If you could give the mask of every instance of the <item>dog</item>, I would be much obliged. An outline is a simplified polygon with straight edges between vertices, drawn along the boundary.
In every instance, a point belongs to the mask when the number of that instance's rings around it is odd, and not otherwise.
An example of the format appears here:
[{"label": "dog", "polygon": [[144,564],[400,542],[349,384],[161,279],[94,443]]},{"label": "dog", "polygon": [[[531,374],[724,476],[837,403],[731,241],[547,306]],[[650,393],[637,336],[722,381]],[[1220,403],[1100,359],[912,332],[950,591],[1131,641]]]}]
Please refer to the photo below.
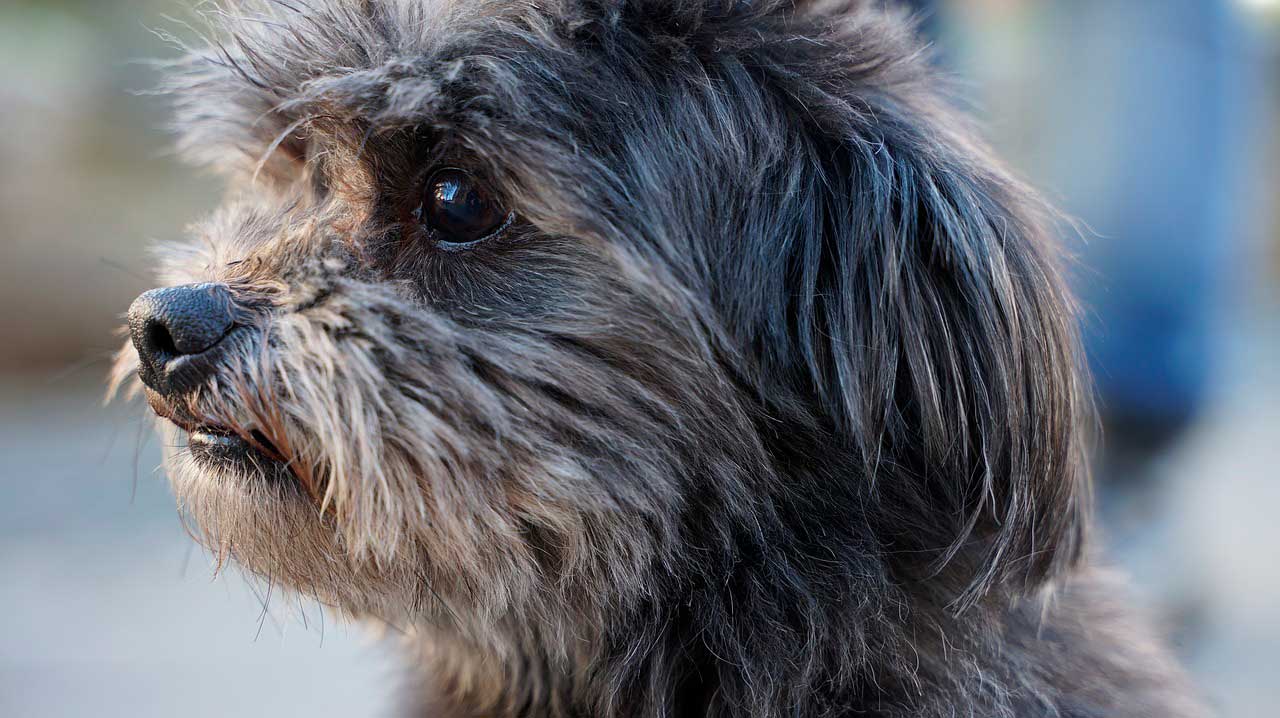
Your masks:
[{"label": "dog", "polygon": [[1089,401],[1053,211],[1000,165],[940,90],[907,15],[878,3],[730,0],[252,0],[212,13],[216,26],[169,69],[181,150],[229,180],[227,203],[162,256],[161,286],[135,300],[112,381],[145,395],[167,438],[166,473],[198,539],[219,557],[356,617],[399,627],[412,657],[407,711],[420,716],[1200,716],[1204,709],[1153,629],[1125,607],[1122,587],[1087,551]]}]

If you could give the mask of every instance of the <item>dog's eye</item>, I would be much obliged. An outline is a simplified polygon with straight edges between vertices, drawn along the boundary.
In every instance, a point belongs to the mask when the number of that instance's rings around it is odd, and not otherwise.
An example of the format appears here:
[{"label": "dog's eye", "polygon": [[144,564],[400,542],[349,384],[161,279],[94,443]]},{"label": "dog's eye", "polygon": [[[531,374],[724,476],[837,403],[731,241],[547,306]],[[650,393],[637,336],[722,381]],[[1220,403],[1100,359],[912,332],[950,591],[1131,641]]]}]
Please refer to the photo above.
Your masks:
[{"label": "dog's eye", "polygon": [[478,242],[496,234],[512,222],[514,215],[498,204],[492,193],[485,185],[463,170],[455,168],[442,168],[433,173],[426,184],[420,219],[436,234],[437,241],[442,245],[456,247]]}]

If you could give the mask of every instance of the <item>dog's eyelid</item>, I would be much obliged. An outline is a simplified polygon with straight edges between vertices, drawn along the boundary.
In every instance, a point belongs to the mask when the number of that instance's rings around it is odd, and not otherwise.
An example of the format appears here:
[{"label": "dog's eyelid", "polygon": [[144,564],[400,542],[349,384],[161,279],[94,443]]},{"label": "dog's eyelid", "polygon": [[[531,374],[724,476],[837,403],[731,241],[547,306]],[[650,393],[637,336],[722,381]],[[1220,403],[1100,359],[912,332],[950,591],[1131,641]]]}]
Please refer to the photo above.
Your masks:
[{"label": "dog's eyelid", "polygon": [[490,233],[477,239],[464,242],[457,242],[441,239],[436,240],[436,247],[445,251],[464,251],[501,237],[507,234],[515,224],[518,215],[513,211],[509,211],[503,223]]}]

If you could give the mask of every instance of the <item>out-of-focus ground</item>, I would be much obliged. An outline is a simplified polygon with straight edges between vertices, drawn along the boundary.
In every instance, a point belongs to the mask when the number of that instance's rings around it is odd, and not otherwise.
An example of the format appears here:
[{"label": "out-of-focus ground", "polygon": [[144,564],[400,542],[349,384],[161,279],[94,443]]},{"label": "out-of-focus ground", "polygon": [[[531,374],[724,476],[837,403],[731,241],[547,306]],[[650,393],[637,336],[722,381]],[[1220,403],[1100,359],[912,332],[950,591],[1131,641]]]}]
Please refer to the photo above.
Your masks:
[{"label": "out-of-focus ground", "polygon": [[[145,28],[182,3],[154,0],[119,2],[13,0],[0,6],[0,345],[0,716],[61,716],[389,715],[398,676],[393,649],[313,606],[251,584],[231,569],[214,580],[211,559],[186,536],[158,466],[160,453],[138,406],[101,403],[107,356],[120,342],[113,332],[133,296],[149,287],[147,246],[181,236],[182,225],[218,201],[218,186],[167,157],[163,102],[130,94],[155,82],[151,70],[128,60],[170,54]],[[1273,716],[1280,696],[1280,400],[1280,296],[1276,260],[1276,126],[1265,128],[1252,190],[1271,199],[1258,203],[1250,261],[1240,268],[1233,311],[1224,321],[1220,388],[1199,426],[1150,468],[1159,491],[1131,495],[1109,492],[1102,497],[1109,553],[1132,574],[1140,595],[1167,621],[1198,680],[1224,717]],[[990,66],[1018,69],[1019,54],[1036,52],[1026,34],[1047,29],[978,24]],[[998,144],[1018,159],[1027,140],[1007,118],[1032,109],[994,100],[985,112]],[[1276,14],[1266,15],[1266,0],[1240,3],[1274,37]],[[989,18],[1000,17],[1001,2],[981,0]],[[1275,78],[1275,53],[1261,58]]]},{"label": "out-of-focus ground", "polygon": [[160,450],[136,407],[101,408],[101,382],[97,372],[11,376],[0,379],[0,611],[0,717],[147,716],[391,716],[390,701],[399,677],[388,650],[313,604],[297,604],[279,591],[270,596],[232,569],[213,580],[213,563],[185,534],[162,476],[156,472]]}]

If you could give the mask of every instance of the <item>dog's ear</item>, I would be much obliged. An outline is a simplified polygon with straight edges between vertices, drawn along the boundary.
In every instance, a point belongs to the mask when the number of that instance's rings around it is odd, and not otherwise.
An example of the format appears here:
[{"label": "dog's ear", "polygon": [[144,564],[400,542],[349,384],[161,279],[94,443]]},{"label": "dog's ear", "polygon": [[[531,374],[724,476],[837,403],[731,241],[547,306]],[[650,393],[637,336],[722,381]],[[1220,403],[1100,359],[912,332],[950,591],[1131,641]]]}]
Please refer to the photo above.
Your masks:
[{"label": "dog's ear", "polygon": [[[1090,416],[1071,301],[1052,234],[1053,214],[1005,171],[932,89],[931,74],[898,19],[856,18],[856,24],[827,23],[809,31],[816,40],[767,80],[805,129],[793,150],[786,196],[791,206],[770,211],[798,229],[785,243],[788,298],[767,321],[765,345],[780,347],[777,360],[806,378],[822,411],[852,445],[873,488],[874,521],[891,554],[907,562],[929,555],[932,569],[956,578],[954,608],[968,607],[999,582],[1037,588],[1080,556],[1089,485],[1082,441]],[[815,76],[797,76],[796,66]]]},{"label": "dog's ear", "polygon": [[[1081,436],[1087,416],[1072,305],[1054,257],[1044,213],[1028,190],[998,171],[988,156],[924,115],[898,116],[899,128],[833,149],[824,169],[825,200],[820,247],[812,247],[798,263],[812,307],[800,315],[799,336],[809,351],[809,370],[826,408],[857,444],[868,475],[885,502],[884,532],[922,543],[911,550],[949,546],[936,560],[939,567],[956,557],[977,574],[958,600],[961,606],[979,597],[992,583],[1014,577],[1035,586],[1078,558],[1087,486]],[[896,121],[886,110],[878,122]]]}]

